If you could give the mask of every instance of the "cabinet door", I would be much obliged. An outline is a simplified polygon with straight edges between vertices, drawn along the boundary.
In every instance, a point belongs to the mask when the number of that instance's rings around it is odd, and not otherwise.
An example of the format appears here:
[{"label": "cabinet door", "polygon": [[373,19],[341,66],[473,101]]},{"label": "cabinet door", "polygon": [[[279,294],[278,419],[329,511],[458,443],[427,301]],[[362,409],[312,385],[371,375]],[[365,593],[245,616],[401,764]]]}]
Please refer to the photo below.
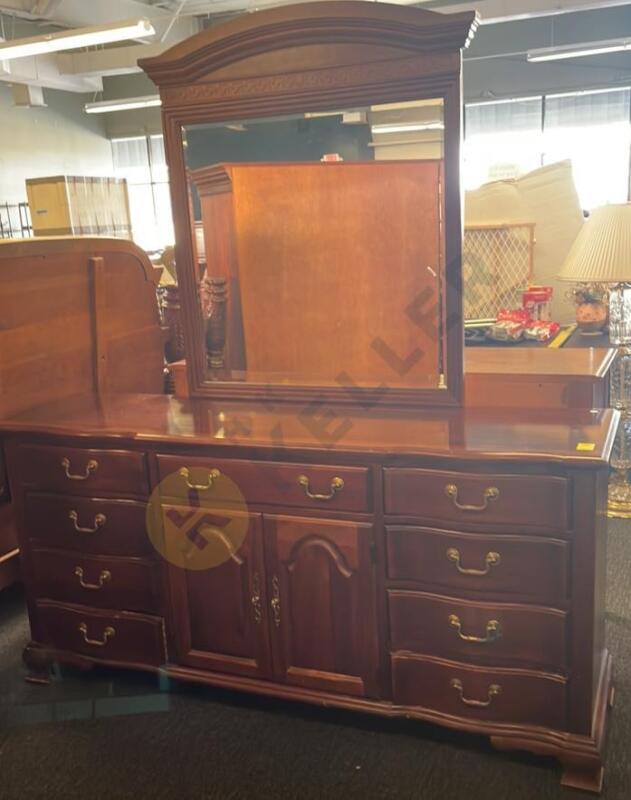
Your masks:
[{"label": "cabinet door", "polygon": [[[202,570],[169,567],[173,612],[173,620],[177,651],[177,663],[211,671],[216,671],[251,677],[271,678],[271,665],[265,578],[263,571],[262,529],[260,515],[248,515],[248,528],[242,543],[235,551],[227,542],[226,558],[221,564]],[[234,516],[235,512],[230,510],[227,515]]]},{"label": "cabinet door", "polygon": [[266,515],[264,519],[270,626],[276,680],[308,688],[362,696],[375,695],[378,654],[374,590],[374,566],[372,562],[372,526],[360,523]]}]

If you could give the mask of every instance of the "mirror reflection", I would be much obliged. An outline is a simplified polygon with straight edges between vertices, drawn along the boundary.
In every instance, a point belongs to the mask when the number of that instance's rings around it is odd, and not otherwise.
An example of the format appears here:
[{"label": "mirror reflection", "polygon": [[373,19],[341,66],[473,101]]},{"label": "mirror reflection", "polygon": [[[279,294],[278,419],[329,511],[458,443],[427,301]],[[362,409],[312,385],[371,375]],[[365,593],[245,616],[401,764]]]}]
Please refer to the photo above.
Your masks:
[{"label": "mirror reflection", "polygon": [[204,325],[208,381],[242,381],[267,385],[435,388],[444,386],[442,356],[443,210],[443,100],[422,101],[216,124],[187,125],[183,132],[189,187],[191,226],[199,272],[199,302]]}]

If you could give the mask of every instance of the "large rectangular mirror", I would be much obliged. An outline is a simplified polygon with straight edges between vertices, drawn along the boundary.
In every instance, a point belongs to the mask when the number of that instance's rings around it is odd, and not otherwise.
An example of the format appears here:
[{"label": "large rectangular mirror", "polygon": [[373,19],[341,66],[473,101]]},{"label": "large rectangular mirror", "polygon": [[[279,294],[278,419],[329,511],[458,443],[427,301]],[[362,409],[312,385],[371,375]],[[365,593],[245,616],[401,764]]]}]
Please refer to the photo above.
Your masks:
[{"label": "large rectangular mirror", "polygon": [[443,310],[445,306],[444,189],[444,106],[442,98],[292,115],[183,126],[182,135],[189,193],[190,228],[197,268],[199,307],[205,339],[205,377],[209,383],[229,382],[273,386],[446,389]]}]

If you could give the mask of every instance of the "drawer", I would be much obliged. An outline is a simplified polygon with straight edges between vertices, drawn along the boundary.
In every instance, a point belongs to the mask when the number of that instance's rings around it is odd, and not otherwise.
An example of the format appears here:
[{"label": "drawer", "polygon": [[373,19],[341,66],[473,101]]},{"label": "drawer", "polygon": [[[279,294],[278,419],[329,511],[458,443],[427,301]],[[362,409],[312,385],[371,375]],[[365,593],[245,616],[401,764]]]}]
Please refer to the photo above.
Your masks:
[{"label": "drawer", "polygon": [[484,592],[552,606],[565,605],[568,596],[569,554],[570,546],[564,541],[536,536],[488,535],[399,526],[386,526],[387,572],[388,578],[394,581],[415,581],[434,589],[471,593]]},{"label": "drawer", "polygon": [[393,651],[401,650],[459,660],[528,667],[556,672],[564,670],[566,665],[566,614],[558,610],[514,604],[466,601],[461,599],[407,591],[389,591],[389,608],[391,647]]},{"label": "drawer", "polygon": [[564,730],[566,715],[566,681],[561,676],[521,669],[481,668],[452,661],[406,654],[392,656],[393,698],[396,704],[420,707],[448,715],[488,722],[535,725]]},{"label": "drawer", "polygon": [[151,613],[160,613],[160,581],[159,566],[157,562],[133,558],[99,557],[68,553],[54,550],[32,550],[31,557],[35,579],[34,591],[38,597],[63,602],[83,604],[99,607]]},{"label": "drawer", "polygon": [[163,495],[171,499],[181,500],[187,497],[191,489],[197,489],[201,498],[221,502],[234,501],[235,485],[247,503],[280,506],[320,509],[334,509],[352,512],[368,512],[371,508],[369,480],[370,472],[368,468],[331,466],[221,459],[168,455],[158,455],[157,460]]},{"label": "drawer", "polygon": [[23,485],[37,489],[75,494],[92,494],[100,492],[144,496],[148,494],[148,485],[145,454],[132,451],[85,449],[37,445],[21,445],[16,450],[18,463],[10,467]]},{"label": "drawer", "polygon": [[75,551],[88,554],[129,556],[153,555],[154,551],[146,531],[145,513],[147,505],[136,501],[77,497],[30,493],[25,496],[24,512],[26,533],[29,538],[43,546]]},{"label": "drawer", "polygon": [[80,654],[103,661],[141,666],[160,666],[166,662],[163,621],[159,618],[135,613],[100,610],[92,608],[39,601],[36,606],[44,643],[56,649]]},{"label": "drawer", "polygon": [[566,478],[549,476],[469,473],[399,468],[386,468],[384,472],[385,514],[413,517],[439,527],[448,527],[465,525],[488,526],[504,526],[510,532],[514,529],[557,532],[566,531],[569,527],[569,487]]}]

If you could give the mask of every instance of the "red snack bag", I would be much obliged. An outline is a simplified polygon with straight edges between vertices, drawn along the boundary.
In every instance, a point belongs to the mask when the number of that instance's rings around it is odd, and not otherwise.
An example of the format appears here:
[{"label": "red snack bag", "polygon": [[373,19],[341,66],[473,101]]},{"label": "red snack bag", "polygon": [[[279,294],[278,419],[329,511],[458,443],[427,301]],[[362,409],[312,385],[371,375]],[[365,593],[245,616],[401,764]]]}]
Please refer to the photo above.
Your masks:
[{"label": "red snack bag", "polygon": [[523,325],[529,324],[532,320],[528,309],[522,308],[516,309],[501,309],[497,315],[497,321],[509,320],[510,321],[517,322]]},{"label": "red snack bag", "polygon": [[499,320],[492,325],[488,332],[488,337],[494,340],[499,341],[515,342],[522,338],[524,332],[525,326],[520,322],[508,319]]},{"label": "red snack bag", "polygon": [[548,341],[560,330],[560,326],[558,323],[550,321],[539,320],[534,322],[525,329],[524,334],[525,338],[542,342]]}]

